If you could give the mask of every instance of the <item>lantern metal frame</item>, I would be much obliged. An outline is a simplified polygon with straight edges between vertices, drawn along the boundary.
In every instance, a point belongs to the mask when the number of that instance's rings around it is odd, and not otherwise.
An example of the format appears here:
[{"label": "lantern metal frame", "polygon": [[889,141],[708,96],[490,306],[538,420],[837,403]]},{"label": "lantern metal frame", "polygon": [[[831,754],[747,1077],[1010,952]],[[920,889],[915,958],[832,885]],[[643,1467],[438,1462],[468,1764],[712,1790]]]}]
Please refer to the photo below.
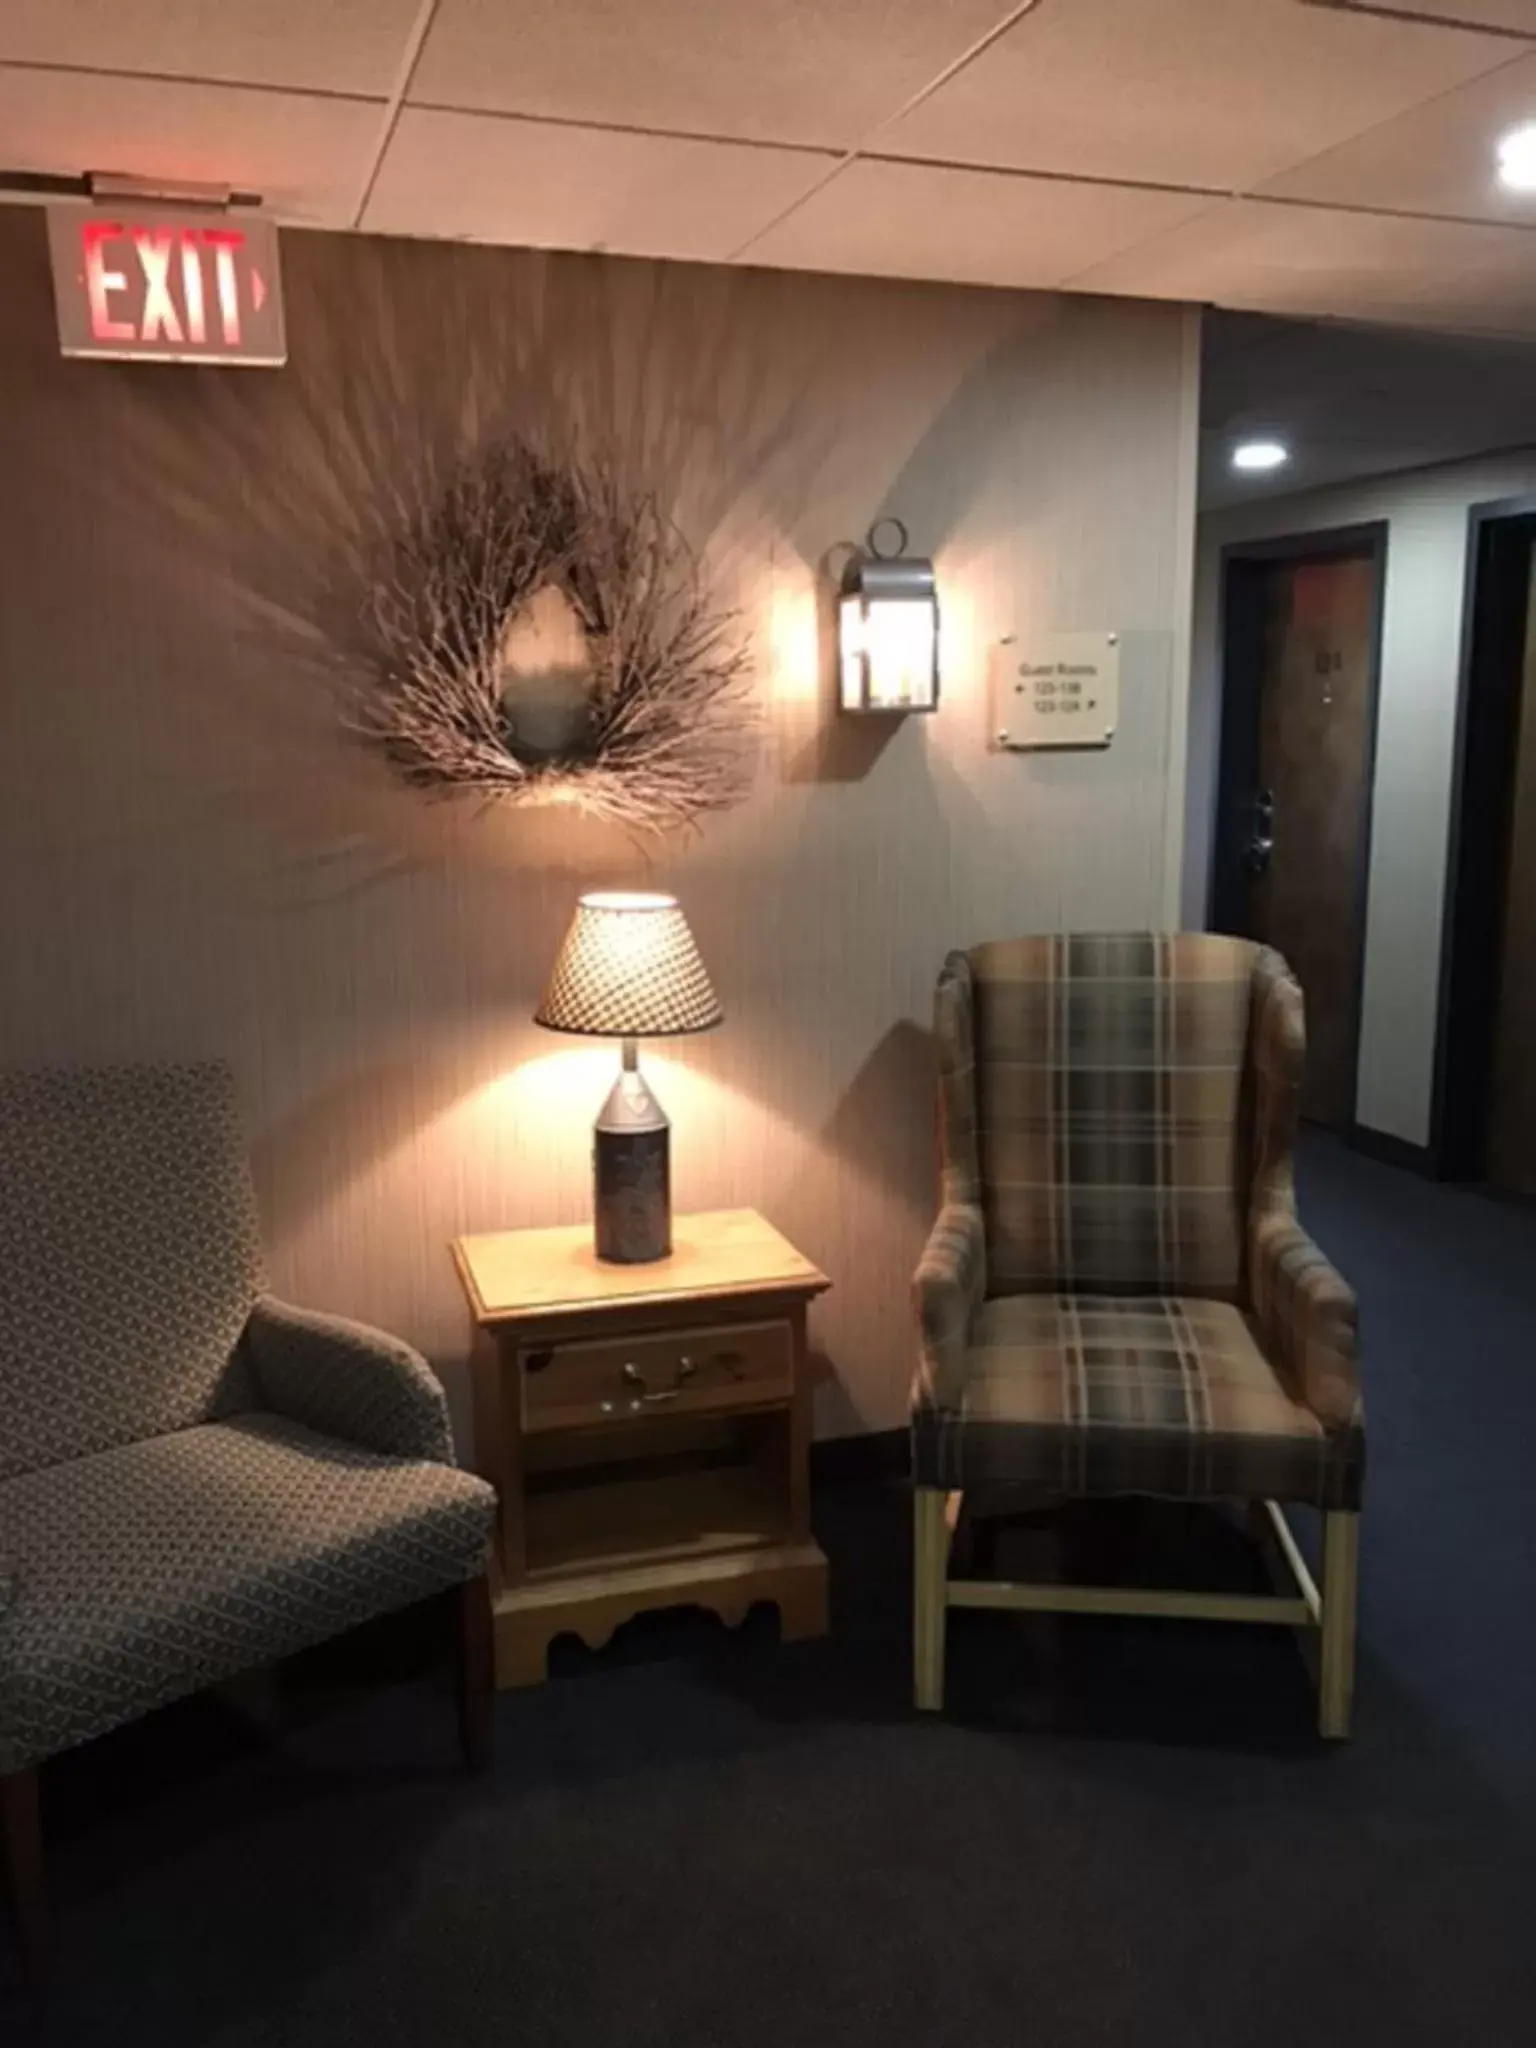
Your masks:
[{"label": "lantern metal frame", "polygon": [[[909,533],[903,521],[889,516],[876,521],[867,532],[864,549],[854,551],[844,567],[840,581],[838,627],[838,699],[841,712],[855,716],[901,716],[937,711],[940,695],[939,627],[940,615],[935,570],[931,558],[906,555]],[[900,701],[876,696],[868,623],[873,607],[923,605],[931,620],[931,659],[926,700]],[[893,526],[899,536],[895,552],[882,552],[875,538],[882,527]],[[856,606],[861,629],[858,644],[850,646],[849,620]],[[850,690],[850,665],[857,664],[855,686]]]}]

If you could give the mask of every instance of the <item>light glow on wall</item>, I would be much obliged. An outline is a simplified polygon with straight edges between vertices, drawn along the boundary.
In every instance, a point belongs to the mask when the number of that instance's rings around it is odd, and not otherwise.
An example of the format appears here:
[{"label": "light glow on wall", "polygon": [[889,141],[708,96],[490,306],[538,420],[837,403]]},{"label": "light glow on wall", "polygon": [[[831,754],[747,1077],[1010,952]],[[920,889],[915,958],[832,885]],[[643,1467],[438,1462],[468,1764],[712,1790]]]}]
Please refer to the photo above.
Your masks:
[{"label": "light glow on wall", "polygon": [[1536,194],[1536,121],[1529,121],[1508,131],[1497,142],[1497,157],[1499,180],[1506,188],[1519,193]]}]

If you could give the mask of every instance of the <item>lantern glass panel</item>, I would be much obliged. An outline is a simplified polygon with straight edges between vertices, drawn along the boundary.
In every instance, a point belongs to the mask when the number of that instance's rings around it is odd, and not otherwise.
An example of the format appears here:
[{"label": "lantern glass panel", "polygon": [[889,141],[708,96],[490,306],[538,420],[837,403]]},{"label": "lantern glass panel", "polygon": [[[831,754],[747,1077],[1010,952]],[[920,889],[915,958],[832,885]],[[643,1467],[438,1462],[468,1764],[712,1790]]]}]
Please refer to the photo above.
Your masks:
[{"label": "lantern glass panel", "polygon": [[864,708],[864,687],[866,668],[864,603],[861,595],[854,593],[841,596],[839,611],[840,699],[843,711],[858,711]]},{"label": "lantern glass panel", "polygon": [[936,636],[936,608],[930,600],[880,597],[868,600],[864,624],[868,666],[868,705],[872,710],[930,709],[935,701]]}]

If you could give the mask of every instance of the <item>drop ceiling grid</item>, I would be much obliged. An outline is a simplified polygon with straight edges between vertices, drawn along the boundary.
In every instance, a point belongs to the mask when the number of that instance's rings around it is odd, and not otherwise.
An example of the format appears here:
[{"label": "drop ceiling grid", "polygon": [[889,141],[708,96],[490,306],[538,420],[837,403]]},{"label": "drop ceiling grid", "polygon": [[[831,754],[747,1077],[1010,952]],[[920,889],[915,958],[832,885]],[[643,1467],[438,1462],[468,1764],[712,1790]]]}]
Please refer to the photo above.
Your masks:
[{"label": "drop ceiling grid", "polygon": [[205,0],[4,0],[0,8],[0,62],[74,71],[180,79],[199,84],[278,87],[369,99],[386,99],[422,0],[220,0],[216,7]]},{"label": "drop ceiling grid", "polygon": [[411,92],[417,105],[763,143],[847,151],[944,76],[954,63],[1035,0],[784,0],[630,0],[523,0],[513,9],[502,0],[439,0]]},{"label": "drop ceiling grid", "polygon": [[[1448,297],[1485,292],[1492,319],[1536,322],[1518,261],[1452,221],[1498,221],[1523,251],[1536,211],[1488,196],[1488,123],[1536,102],[1536,15],[1511,0],[1459,0],[1452,9],[1322,7],[1298,0],[1041,0],[1021,14],[1016,0],[763,0],[722,11],[717,0],[519,0],[437,0],[395,123],[391,120],[423,0],[92,0],[6,0],[0,11],[0,159],[4,168],[210,176],[263,189],[283,219],[350,226],[366,188],[365,229],[749,262],[1262,303],[1380,307],[1377,317],[1437,316]],[[1373,289],[1363,204],[1443,229],[1417,249],[1417,281],[1395,259]],[[1447,20],[1480,5],[1500,15],[1484,29]]]},{"label": "drop ceiling grid", "polygon": [[377,145],[382,101],[261,86],[204,85],[141,75],[0,65],[0,170],[76,177],[87,171],[122,172],[177,182],[200,182],[260,193],[277,219],[300,226],[347,226],[363,173]]},{"label": "drop ceiling grid", "polygon": [[1389,17],[1450,20],[1458,23],[1508,35],[1528,37],[1531,32],[1532,0],[1304,0],[1305,5],[1332,6]]},{"label": "drop ceiling grid", "polygon": [[1400,22],[1275,0],[1046,0],[951,80],[895,123],[885,147],[902,156],[1242,193],[1521,56],[1521,44],[1461,27]]},{"label": "drop ceiling grid", "polygon": [[[1536,101],[1536,22],[1528,43],[1447,24],[1388,22],[1281,0],[1146,0],[1042,0],[956,73],[890,120],[737,257],[775,264],[821,266],[829,241],[846,248],[857,227],[833,218],[851,188],[877,189],[859,168],[869,162],[931,166],[935,171],[1051,176],[1079,186],[1175,191],[1210,203],[1252,196],[1296,196],[1346,212],[1353,202],[1347,188],[1308,192],[1304,173],[1314,162],[1345,153],[1383,128],[1411,132],[1414,112],[1515,67],[1532,70],[1531,103]],[[1461,214],[1536,226],[1532,209],[1492,204],[1480,212],[1462,182]],[[1196,48],[1205,76],[1197,85],[1167,54]],[[918,247],[944,233],[918,203],[913,240]],[[931,208],[964,188],[951,177],[928,188]],[[1151,248],[1171,230],[1167,218],[1156,220],[1146,240]],[[1375,211],[1406,211],[1390,205],[1377,180]],[[1108,253],[1101,248],[1074,268],[1085,273]],[[923,190],[908,177],[909,198]],[[870,267],[889,269],[883,253]],[[1302,181],[1291,195],[1286,175]]]},{"label": "drop ceiling grid", "polygon": [[830,155],[570,123],[550,124],[507,116],[473,115],[406,105],[387,148],[360,225],[367,231],[412,235],[450,234],[468,240],[702,261],[722,260],[763,221],[786,207],[809,179],[837,161]]}]

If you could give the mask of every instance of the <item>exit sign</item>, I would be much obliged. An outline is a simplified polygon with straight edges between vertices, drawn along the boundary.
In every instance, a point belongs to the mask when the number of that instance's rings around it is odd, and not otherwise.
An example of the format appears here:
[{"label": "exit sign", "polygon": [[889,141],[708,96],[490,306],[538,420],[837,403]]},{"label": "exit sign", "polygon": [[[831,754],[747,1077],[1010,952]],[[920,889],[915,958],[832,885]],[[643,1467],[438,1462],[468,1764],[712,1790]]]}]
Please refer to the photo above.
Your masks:
[{"label": "exit sign", "polygon": [[270,219],[201,209],[153,208],[137,204],[48,208],[48,228],[60,346],[65,356],[276,366],[287,360],[277,231]]}]

